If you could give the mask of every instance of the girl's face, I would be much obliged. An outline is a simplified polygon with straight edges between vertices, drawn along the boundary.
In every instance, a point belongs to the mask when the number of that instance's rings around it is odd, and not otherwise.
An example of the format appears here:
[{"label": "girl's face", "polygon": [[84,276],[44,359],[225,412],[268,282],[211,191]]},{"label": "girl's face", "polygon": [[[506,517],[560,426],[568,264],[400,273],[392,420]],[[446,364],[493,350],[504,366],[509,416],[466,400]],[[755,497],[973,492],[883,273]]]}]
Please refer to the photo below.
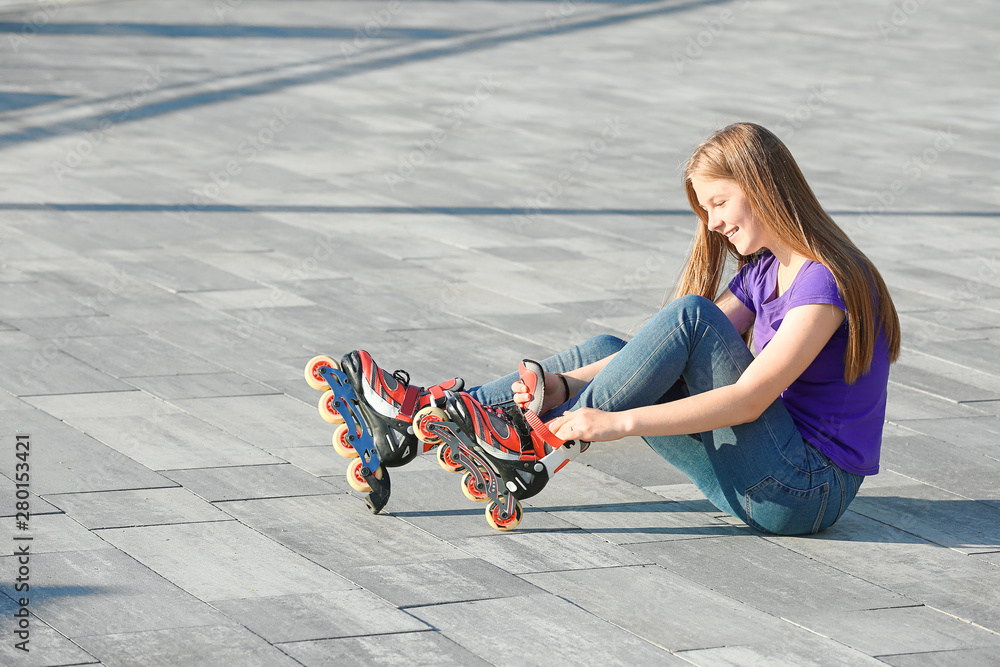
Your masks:
[{"label": "girl's face", "polygon": [[755,220],[749,204],[736,181],[727,179],[719,180],[709,180],[695,173],[690,179],[699,203],[708,214],[707,229],[725,237],[741,255],[749,255],[769,245],[766,230]]}]

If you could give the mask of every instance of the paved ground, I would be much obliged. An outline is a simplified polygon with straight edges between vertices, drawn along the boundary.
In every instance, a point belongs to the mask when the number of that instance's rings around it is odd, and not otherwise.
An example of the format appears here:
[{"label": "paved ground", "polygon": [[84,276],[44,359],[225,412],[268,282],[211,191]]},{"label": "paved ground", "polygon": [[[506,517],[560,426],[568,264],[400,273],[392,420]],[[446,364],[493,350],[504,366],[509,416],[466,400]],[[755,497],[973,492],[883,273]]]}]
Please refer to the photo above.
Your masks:
[{"label": "paved ground", "polygon": [[[16,665],[635,664],[1000,665],[1000,302],[997,11],[986,1],[516,2],[171,0],[0,2],[0,381],[3,553],[28,545],[30,593],[17,593],[18,557],[0,557],[0,663]],[[394,494],[384,516],[372,517],[347,482],[300,369],[311,355],[364,347],[425,383],[455,374],[482,382],[599,331],[627,333],[656,310],[680,269],[694,223],[680,188],[680,166],[691,149],[714,129],[738,118],[763,122],[785,138],[827,207],[881,267],[901,312],[906,350],[892,377],[882,468],[836,527],[813,538],[763,538],[713,509],[686,480],[635,440],[596,446],[532,501],[517,532],[497,535],[430,456],[392,474]],[[30,435],[30,529],[15,528],[16,436]],[[17,599],[28,596],[30,654],[16,649]]]}]

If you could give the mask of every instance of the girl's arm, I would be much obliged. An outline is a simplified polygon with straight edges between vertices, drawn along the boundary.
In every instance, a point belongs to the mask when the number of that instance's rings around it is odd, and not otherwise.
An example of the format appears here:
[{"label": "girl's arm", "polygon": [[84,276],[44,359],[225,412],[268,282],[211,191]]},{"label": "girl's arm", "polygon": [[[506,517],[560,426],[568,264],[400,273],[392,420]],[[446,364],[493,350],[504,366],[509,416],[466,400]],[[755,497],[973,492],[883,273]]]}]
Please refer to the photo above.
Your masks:
[{"label": "girl's arm", "polygon": [[558,438],[591,441],[615,440],[628,435],[653,436],[698,433],[754,421],[778,398],[781,393],[805,371],[845,319],[844,310],[830,304],[811,304],[790,309],[773,338],[749,366],[736,383],[661,405],[648,406],[620,412],[609,412],[588,408],[569,412],[549,423]]},{"label": "girl's arm", "polygon": [[748,330],[755,320],[755,315],[754,311],[746,307],[728,288],[714,303],[718,306],[732,323],[741,336]]},{"label": "girl's arm", "polygon": [[[572,397],[597,375],[614,357],[617,352],[605,358],[586,366],[561,374],[566,378],[570,396],[564,396],[565,391],[561,382],[554,373],[545,372],[545,387],[546,401],[542,408],[543,412],[553,408]],[[727,289],[715,302],[727,316],[741,335],[753,324],[755,314]],[[530,396],[521,382],[515,382],[512,386],[515,403],[523,406],[529,402]]]}]

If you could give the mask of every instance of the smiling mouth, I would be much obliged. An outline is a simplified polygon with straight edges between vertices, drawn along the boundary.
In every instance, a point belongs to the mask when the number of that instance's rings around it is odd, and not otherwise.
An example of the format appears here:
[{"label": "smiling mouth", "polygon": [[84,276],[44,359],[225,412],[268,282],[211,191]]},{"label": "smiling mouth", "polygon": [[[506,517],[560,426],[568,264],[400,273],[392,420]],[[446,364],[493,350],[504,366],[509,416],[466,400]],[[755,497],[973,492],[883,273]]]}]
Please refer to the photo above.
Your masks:
[{"label": "smiling mouth", "polygon": [[735,228],[725,235],[726,239],[731,239],[739,230],[738,226],[737,228]]}]

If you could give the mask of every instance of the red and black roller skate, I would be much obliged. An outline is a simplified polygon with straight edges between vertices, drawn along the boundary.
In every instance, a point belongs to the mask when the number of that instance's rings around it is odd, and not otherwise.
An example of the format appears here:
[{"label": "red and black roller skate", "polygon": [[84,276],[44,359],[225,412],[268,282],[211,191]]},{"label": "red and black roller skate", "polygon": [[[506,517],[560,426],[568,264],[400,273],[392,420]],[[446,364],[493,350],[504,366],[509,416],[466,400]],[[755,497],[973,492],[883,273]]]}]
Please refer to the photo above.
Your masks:
[{"label": "red and black roller skate", "polygon": [[461,484],[464,495],[477,502],[489,502],[486,511],[487,522],[496,530],[507,531],[516,527],[523,516],[520,501],[538,494],[551,477],[582,451],[580,442],[559,440],[537,416],[544,399],[544,373],[538,362],[523,360],[520,370],[521,379],[529,388],[532,398],[525,410],[513,405],[507,408],[484,406],[465,392],[452,394],[447,401],[446,413],[448,420],[429,424],[426,430],[443,441],[438,450],[438,460],[444,468],[453,472],[465,471]]},{"label": "red and black roller skate", "polygon": [[[319,411],[324,420],[337,425],[333,438],[334,449],[343,457],[356,459],[348,466],[347,479],[352,488],[369,495],[366,501],[373,513],[377,513],[385,506],[390,494],[390,480],[385,468],[402,466],[440,443],[425,428],[429,422],[447,418],[442,408],[448,392],[459,391],[465,386],[458,378],[427,388],[411,385],[406,371],[396,371],[391,374],[378,367],[366,351],[352,351],[344,356],[339,364],[326,355],[314,357],[306,366],[305,379],[314,389],[326,391],[319,400]],[[418,439],[415,433],[422,432],[423,437]]]}]

